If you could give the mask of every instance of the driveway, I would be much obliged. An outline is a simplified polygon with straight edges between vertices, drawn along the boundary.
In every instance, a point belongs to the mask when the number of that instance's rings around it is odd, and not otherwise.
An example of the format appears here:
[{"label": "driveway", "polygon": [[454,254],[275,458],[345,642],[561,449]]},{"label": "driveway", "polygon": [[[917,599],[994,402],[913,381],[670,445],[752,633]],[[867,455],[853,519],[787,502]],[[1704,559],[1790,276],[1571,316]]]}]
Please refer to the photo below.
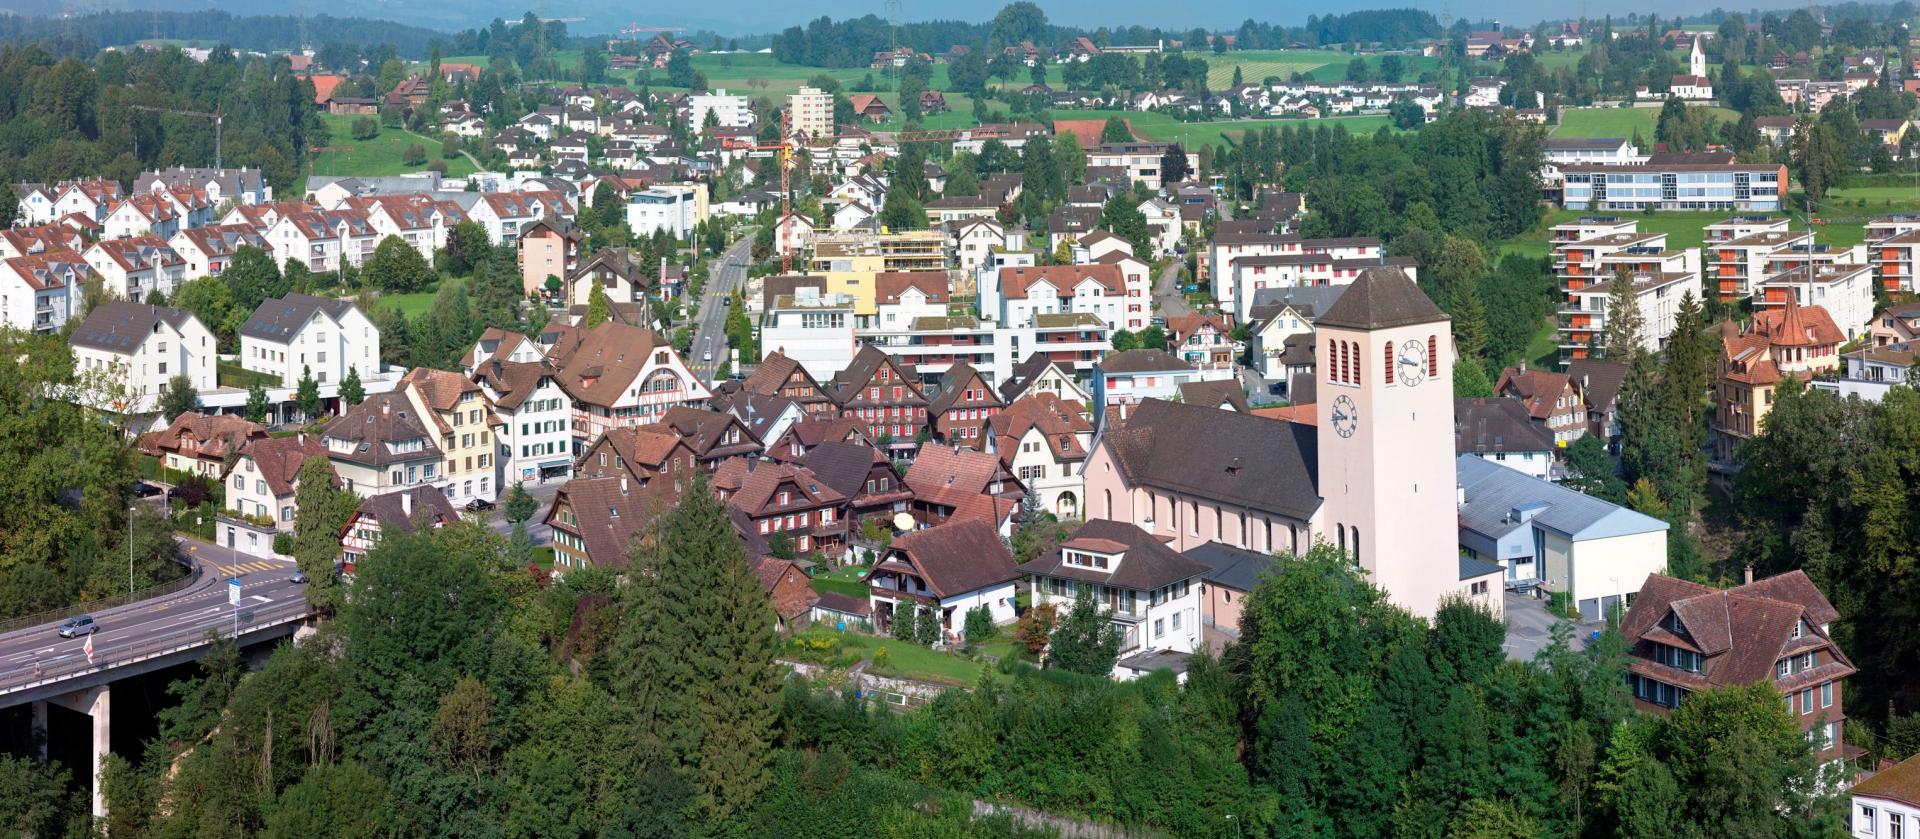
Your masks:
[{"label": "driveway", "polygon": [[1191,309],[1186,299],[1179,290],[1178,281],[1181,264],[1177,261],[1169,264],[1161,273],[1154,285],[1153,292],[1155,310],[1163,317],[1178,317],[1190,314]]},{"label": "driveway", "polygon": [[[542,522],[564,480],[554,479],[543,483],[529,482],[524,486],[537,502],[534,515],[527,521],[527,528],[531,542],[537,547],[551,543],[551,528]],[[471,517],[484,517],[484,522],[489,529],[503,536],[510,536],[512,528],[505,516],[505,494],[496,500],[494,510],[465,514]]]},{"label": "driveway", "polygon": [[[1504,602],[1506,625],[1506,638],[1502,645],[1509,660],[1530,661],[1551,642],[1551,629],[1555,623],[1570,623],[1548,611],[1548,601],[1507,591]],[[1591,632],[1606,628],[1603,621],[1572,624],[1574,631],[1569,643],[1574,650],[1585,649],[1587,639]]]}]

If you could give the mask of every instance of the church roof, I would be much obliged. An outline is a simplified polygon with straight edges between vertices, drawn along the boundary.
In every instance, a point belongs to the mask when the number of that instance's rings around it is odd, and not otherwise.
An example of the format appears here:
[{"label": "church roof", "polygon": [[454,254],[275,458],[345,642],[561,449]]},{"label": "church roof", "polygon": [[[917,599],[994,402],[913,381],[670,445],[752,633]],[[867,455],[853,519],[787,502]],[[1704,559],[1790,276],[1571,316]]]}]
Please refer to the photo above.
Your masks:
[{"label": "church roof", "polygon": [[1388,267],[1375,267],[1363,270],[1360,275],[1330,308],[1316,322],[1317,327],[1330,326],[1371,330],[1422,323],[1447,321],[1449,317],[1433,303],[1403,271]]}]

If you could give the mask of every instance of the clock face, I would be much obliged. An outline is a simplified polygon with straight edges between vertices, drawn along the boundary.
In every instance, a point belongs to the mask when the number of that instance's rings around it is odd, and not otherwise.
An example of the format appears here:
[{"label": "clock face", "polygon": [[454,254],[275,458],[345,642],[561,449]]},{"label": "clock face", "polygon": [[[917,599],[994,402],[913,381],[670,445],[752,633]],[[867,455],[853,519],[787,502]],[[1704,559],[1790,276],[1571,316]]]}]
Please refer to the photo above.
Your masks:
[{"label": "clock face", "polygon": [[1332,422],[1334,429],[1339,436],[1343,438],[1351,437],[1357,429],[1358,415],[1357,407],[1349,396],[1341,395],[1335,399],[1333,405]]},{"label": "clock face", "polygon": [[1410,386],[1416,386],[1424,382],[1428,365],[1428,353],[1425,345],[1416,338],[1404,342],[1397,359],[1398,380]]}]

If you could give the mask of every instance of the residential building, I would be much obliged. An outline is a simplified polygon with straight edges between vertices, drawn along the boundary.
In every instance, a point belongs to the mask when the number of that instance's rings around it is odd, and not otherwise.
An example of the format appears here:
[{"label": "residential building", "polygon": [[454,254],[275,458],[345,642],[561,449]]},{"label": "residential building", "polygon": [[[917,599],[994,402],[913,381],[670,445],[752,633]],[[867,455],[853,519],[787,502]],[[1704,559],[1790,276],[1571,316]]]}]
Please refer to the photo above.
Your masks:
[{"label": "residential building", "polygon": [[271,253],[271,246],[253,227],[242,224],[224,224],[185,229],[175,234],[167,244],[186,262],[181,278],[182,282],[205,276],[219,276],[232,261],[239,247],[251,247]]},{"label": "residential building", "polygon": [[756,536],[768,539],[783,534],[792,541],[794,549],[803,554],[816,551],[837,561],[846,549],[848,522],[845,515],[849,498],[819,479],[811,470],[801,465],[742,458],[728,463],[727,469],[745,470],[737,489],[728,490],[716,485],[715,493],[732,510],[738,510]]},{"label": "residential building", "polygon": [[459,521],[458,513],[448,499],[435,486],[417,486],[408,489],[366,498],[359,505],[342,528],[340,565],[343,573],[351,575],[371,551],[377,547],[384,535],[389,533],[408,534],[445,527]]},{"label": "residential building", "polygon": [[863,523],[876,519],[881,526],[891,528],[896,516],[909,512],[913,494],[887,457],[875,448],[858,443],[827,441],[818,443],[797,458],[797,462],[813,473],[821,483],[847,499],[844,515],[849,539],[857,537]]},{"label": "residential building", "polygon": [[937,527],[953,521],[980,521],[990,524],[1004,536],[1011,536],[1011,522],[1026,494],[1024,485],[1003,467],[996,456],[985,452],[939,446],[926,446],[918,453],[905,476],[906,485],[914,494],[911,509],[923,527]]},{"label": "residential building", "polygon": [[755,457],[764,451],[764,442],[755,436],[740,418],[725,412],[683,406],[669,409],[657,424],[678,434],[693,452],[698,465],[711,473],[733,459]]},{"label": "residential building", "polygon": [[1547,479],[1553,477],[1553,466],[1559,450],[1552,435],[1530,416],[1521,400],[1499,397],[1485,398],[1459,398],[1455,399],[1456,453],[1491,461],[1536,478]]},{"label": "residential building", "polygon": [[185,376],[195,392],[211,392],[217,383],[217,345],[214,334],[187,310],[109,300],[96,306],[69,338],[75,357],[75,373],[103,375],[124,391],[126,402],[98,407],[126,414],[143,414],[157,409],[160,395],[174,376]]},{"label": "residential building", "polygon": [[1871,266],[1857,263],[1840,263],[1808,266],[1776,274],[1757,287],[1753,302],[1756,309],[1778,308],[1790,297],[1802,307],[1819,307],[1827,311],[1834,322],[1849,339],[1866,335],[1874,318],[1875,284]]},{"label": "residential building", "polygon": [[593,566],[618,570],[628,568],[628,545],[653,517],[666,508],[660,499],[624,477],[582,478],[576,477],[561,487],[542,520],[551,528],[555,552],[554,573]]},{"label": "residential building", "polygon": [[1814,388],[1828,390],[1841,398],[1856,397],[1868,401],[1879,402],[1892,387],[1910,383],[1920,343],[1903,342],[1879,346],[1871,346],[1843,354],[1841,359],[1844,366],[1840,377],[1834,380],[1816,379],[1811,383]]},{"label": "residential building", "polygon": [[143,453],[157,459],[163,467],[180,472],[201,475],[217,483],[224,477],[229,467],[228,461],[249,442],[267,438],[266,428],[236,416],[185,412],[177,416],[164,428],[139,436],[138,446]]},{"label": "residential building", "polygon": [[664,185],[629,193],[625,207],[626,224],[635,235],[650,236],[656,231],[663,231],[676,240],[689,239],[700,219],[698,187],[678,185]]},{"label": "residential building", "polygon": [[[1119,143],[1102,143],[1099,148],[1088,152],[1086,164],[1090,167],[1119,167],[1131,183],[1144,183],[1149,190],[1158,191],[1163,185],[1161,168],[1166,154],[1172,146],[1160,143],[1132,141]],[[1197,154],[1189,152],[1187,172],[1199,172],[1199,165]]]},{"label": "residential building", "polygon": [[1910,342],[1920,337],[1920,305],[1907,304],[1891,306],[1876,312],[1869,329],[1869,343],[1873,346],[1885,346],[1890,344]]},{"label": "residential building", "polygon": [[708,116],[712,115],[718,128],[740,128],[751,127],[755,119],[750,107],[749,97],[742,95],[730,95],[723,88],[703,93],[696,93],[687,97],[688,117],[687,125],[704,135]]},{"label": "residential building", "polygon": [[362,404],[348,407],[345,413],[326,425],[321,440],[345,489],[364,497],[399,492],[424,485],[432,487],[442,482],[440,471],[444,458],[435,434],[406,396],[398,392],[370,394]]},{"label": "residential building", "polygon": [[1814,760],[1828,764],[1863,753],[1845,742],[1842,682],[1856,670],[1831,637],[1830,627],[1839,614],[1803,571],[1796,570],[1722,590],[1658,574],[1648,576],[1619,627],[1628,641],[1629,677],[1637,709],[1660,714],[1669,713],[1695,691],[1739,685],[1766,684],[1783,695],[1788,714],[1815,744]]},{"label": "residential building", "polygon": [[256,205],[273,201],[273,189],[267,184],[262,170],[245,168],[233,169],[191,168],[177,166],[169,169],[142,172],[133,184],[133,193],[153,193],[182,187],[203,191],[210,202],[216,206],[230,201],[239,205]]},{"label": "residential building", "polygon": [[1527,369],[1523,367],[1503,370],[1493,390],[1498,396],[1519,401],[1526,413],[1548,433],[1553,446],[1565,449],[1588,431],[1588,414],[1586,401],[1576,380],[1570,374]]},{"label": "residential building", "polygon": [[826,139],[834,136],[833,95],[822,90],[803,85],[795,93],[788,95],[788,128],[795,136],[807,139]]},{"label": "residential building", "polygon": [[966,275],[974,275],[995,249],[1007,247],[1008,243],[1007,231],[996,219],[973,217],[951,222],[948,227],[955,264]]},{"label": "residential building", "polygon": [[860,420],[866,424],[866,432],[881,448],[891,450],[911,450],[918,447],[928,433],[927,399],[920,386],[917,374],[886,353],[872,346],[861,347],[848,365],[834,374],[829,397],[839,407],[841,416]]},{"label": "residential building", "polygon": [[431,418],[445,462],[439,473],[444,494],[456,504],[469,504],[476,500],[491,502],[495,499],[498,486],[494,432],[499,423],[481,385],[461,373],[418,367],[410,370],[401,378],[398,389],[412,405],[418,416]]},{"label": "residential building", "polygon": [[[1665,346],[1676,325],[1681,301],[1690,293],[1696,301],[1704,299],[1697,249],[1621,254],[1620,259],[1636,259],[1632,264],[1622,264],[1616,270],[1626,270],[1642,320],[1642,349],[1655,354]],[[1565,292],[1566,302],[1561,312],[1560,342],[1562,363],[1587,358],[1595,342],[1605,333],[1607,310],[1616,277],[1591,284],[1570,284]]]},{"label": "residential building", "polygon": [[1644,579],[1666,568],[1669,523],[1472,455],[1461,454],[1455,464],[1461,495],[1458,514],[1461,555],[1501,565],[1506,588],[1533,591],[1539,596],[1564,595],[1587,622],[1606,619],[1634,597]]},{"label": "residential building", "polygon": [[982,450],[989,448],[987,429],[991,419],[1001,411],[1003,404],[985,377],[966,362],[962,361],[950,366],[943,375],[940,385],[928,398],[926,410],[934,441],[940,444]]},{"label": "residential building", "polygon": [[487,231],[490,241],[496,245],[516,243],[522,230],[537,220],[553,218],[571,220],[575,211],[564,194],[549,189],[525,192],[494,192],[482,194],[469,213],[471,220],[478,222]]},{"label": "residential building", "polygon": [[1014,620],[1015,581],[1020,577],[1012,557],[994,526],[978,521],[959,521],[895,537],[881,561],[873,565],[863,578],[868,585],[874,629],[883,634],[891,631],[893,622],[922,607],[936,611],[942,632],[939,645],[953,645],[963,640],[967,612],[984,607],[997,625]]},{"label": "residential building", "polygon": [[379,329],[350,301],[293,293],[282,298],[265,300],[239,329],[241,366],[248,370],[275,375],[283,387],[295,387],[304,375],[311,374],[318,384],[336,384],[345,379],[349,370],[356,371],[364,383],[381,371]]},{"label": "residential building", "polygon": [[1417,278],[1418,267],[1412,257],[1385,257],[1380,240],[1370,237],[1356,237],[1325,239],[1302,239],[1286,235],[1272,253],[1233,258],[1221,269],[1229,274],[1234,289],[1231,294],[1232,312],[1238,320],[1248,319],[1255,296],[1264,289],[1298,286],[1348,285],[1364,270],[1371,267],[1392,267]]},{"label": "residential building", "polygon": [[1171,352],[1203,373],[1224,370],[1230,373],[1237,368],[1237,360],[1246,347],[1231,337],[1232,328],[1226,317],[1218,315],[1190,314],[1166,318],[1165,328]]},{"label": "residential building", "polygon": [[541,219],[528,226],[522,232],[518,258],[522,276],[523,293],[544,292],[548,278],[565,280],[574,276],[580,265],[585,233],[562,219]]},{"label": "residential building", "polygon": [[1905,839],[1920,834],[1920,754],[1893,766],[1878,771],[1848,789],[1850,798],[1849,835],[1858,839]]},{"label": "residential building", "polygon": [[1771,274],[1771,266],[1775,253],[1812,243],[1812,233],[1787,231],[1783,220],[1777,229],[1767,229],[1706,244],[1707,270],[1711,285],[1710,292],[1723,302],[1731,303],[1750,298],[1754,292]]},{"label": "residential building", "polygon": [[649,425],[613,428],[596,440],[580,458],[575,468],[577,478],[628,478],[636,486],[660,499],[660,503],[669,504],[676,502],[697,477],[706,473],[690,441],[671,426],[658,423]]},{"label": "residential building", "polygon": [[852,297],[842,294],[822,295],[817,288],[801,287],[795,293],[774,297],[763,313],[760,344],[794,361],[812,379],[826,379],[851,362],[856,352],[855,323],[858,318],[856,304]]},{"label": "residential building", "polygon": [[762,359],[758,367],[741,382],[741,390],[748,393],[783,397],[799,405],[807,416],[838,415],[838,411],[815,379],[798,361],[776,349]]},{"label": "residential building", "polygon": [[1230,369],[1202,369],[1163,350],[1142,348],[1114,353],[1099,361],[1095,366],[1091,381],[1093,406],[1099,409],[1109,405],[1135,403],[1150,399],[1171,399],[1179,393],[1179,387],[1185,383],[1229,378],[1232,374]]},{"label": "residential building", "polygon": [[674,407],[700,405],[713,395],[711,389],[690,371],[677,352],[654,332],[609,320],[574,336],[548,354],[556,369],[555,379],[571,402],[574,454],[583,453],[587,445],[611,428],[656,422]]},{"label": "residential building", "polygon": [[1715,410],[1711,427],[1716,463],[1733,463],[1733,453],[1739,443],[1760,433],[1773,403],[1775,389],[1788,375],[1806,381],[1815,374],[1839,368],[1838,350],[1846,337],[1823,308],[1801,306],[1790,297],[1783,306],[1757,311],[1748,325],[1738,329],[1729,322],[1719,326],[1721,342],[1714,393]]},{"label": "residential building", "polygon": [[167,242],[156,236],[146,235],[126,238],[103,240],[90,246],[82,256],[102,280],[104,289],[112,292],[122,300],[137,302],[145,300],[154,290],[170,297],[185,280],[186,262]]},{"label": "residential building", "polygon": [[1127,680],[1166,666],[1184,675],[1186,657],[1202,648],[1200,589],[1209,567],[1174,550],[1130,523],[1093,519],[1080,526],[1057,549],[1016,568],[1030,580],[1034,606],[1051,604],[1064,613],[1083,591],[1093,598],[1122,638],[1113,676]]},{"label": "residential building", "polygon": [[0,260],[0,324],[24,331],[51,333],[59,331],[74,312],[82,298],[80,287],[91,269],[80,253],[66,250],[49,250]]},{"label": "residential building", "polygon": [[[319,436],[302,433],[289,437],[255,437],[245,441],[226,476],[225,507],[236,514],[270,520],[273,531],[290,532],[294,529],[297,513],[296,494],[300,469],[311,459],[327,459],[328,453]],[[247,553],[257,556],[264,555],[256,550]],[[329,462],[328,474],[332,479],[333,473]]]},{"label": "residential building", "polygon": [[364,212],[354,210],[314,211],[310,210],[281,214],[262,235],[273,245],[275,262],[283,265],[289,259],[304,262],[311,271],[318,273],[339,271],[342,265],[363,265],[371,256],[378,243],[379,236]]},{"label": "residential building", "polygon": [[1029,393],[1050,393],[1063,400],[1078,402],[1084,406],[1091,398],[1089,393],[1078,381],[1072,372],[1072,368],[1054,360],[1046,354],[1035,351],[1011,368],[1008,375],[999,384],[999,392],[1002,400],[1010,404]]},{"label": "residential building", "polygon": [[1006,471],[1015,475],[1034,498],[1038,508],[1052,513],[1063,522],[1084,516],[1085,488],[1081,470],[1092,442],[1093,427],[1084,403],[1064,399],[1053,391],[1038,390],[1025,393],[989,420],[989,451],[997,455]]},{"label": "residential building", "polygon": [[1779,211],[1786,206],[1789,181],[1786,166],[1777,164],[1650,162],[1626,165],[1578,164],[1561,167],[1564,175],[1563,205],[1569,209],[1635,212],[1647,210],[1700,210]]},{"label": "residential building", "polygon": [[923,317],[939,318],[948,316],[951,295],[946,271],[906,271],[902,272],[882,272],[875,275],[876,311],[873,326],[884,329],[901,329]]},{"label": "residential building", "polygon": [[1252,364],[1265,379],[1286,382],[1291,378],[1286,361],[1290,348],[1299,347],[1292,352],[1296,357],[1304,353],[1310,360],[1314,319],[1333,305],[1347,285],[1268,288],[1255,293],[1248,312],[1248,325],[1252,346]]}]

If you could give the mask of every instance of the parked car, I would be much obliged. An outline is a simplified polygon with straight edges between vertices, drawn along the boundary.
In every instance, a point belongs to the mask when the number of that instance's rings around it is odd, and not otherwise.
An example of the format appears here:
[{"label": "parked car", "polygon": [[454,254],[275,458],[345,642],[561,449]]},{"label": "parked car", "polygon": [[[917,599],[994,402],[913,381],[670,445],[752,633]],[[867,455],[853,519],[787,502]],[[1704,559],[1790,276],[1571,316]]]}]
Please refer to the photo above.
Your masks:
[{"label": "parked car", "polygon": [[81,615],[70,618],[58,628],[58,635],[63,638],[72,638],[84,635],[90,635],[97,631],[98,626],[93,617],[89,615]]},{"label": "parked car", "polygon": [[298,584],[305,584],[307,579],[302,572],[295,570],[289,579],[291,583]]},{"label": "parked car", "polygon": [[142,481],[135,481],[132,488],[135,497],[146,498],[162,493],[161,488],[153,484]]},{"label": "parked car", "polygon": [[495,505],[494,503],[485,499],[475,498],[464,505],[464,509],[471,512],[483,511],[493,509]]}]

